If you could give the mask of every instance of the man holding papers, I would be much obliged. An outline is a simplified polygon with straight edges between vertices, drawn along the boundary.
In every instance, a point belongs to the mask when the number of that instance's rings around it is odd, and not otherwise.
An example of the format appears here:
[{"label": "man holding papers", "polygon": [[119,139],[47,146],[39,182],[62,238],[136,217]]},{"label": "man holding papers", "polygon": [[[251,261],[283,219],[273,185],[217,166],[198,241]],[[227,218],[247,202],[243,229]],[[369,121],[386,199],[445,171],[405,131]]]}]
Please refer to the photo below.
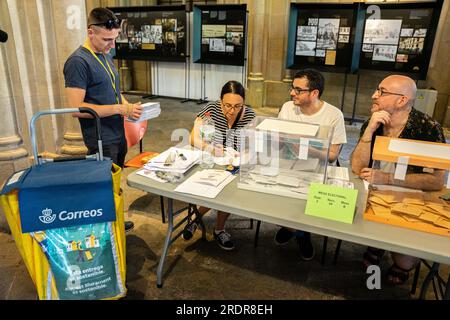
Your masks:
[{"label": "man holding papers", "polygon": [[[347,142],[344,119],[342,112],[337,108],[326,102],[320,99],[324,89],[324,79],[321,73],[313,69],[305,69],[299,71],[295,74],[290,93],[292,100],[284,103],[278,116],[279,119],[311,123],[333,127],[334,131],[332,139],[332,143],[329,150],[329,161],[332,163],[337,160],[341,149],[341,145]],[[274,240],[279,245],[287,243],[295,234],[300,251],[301,258],[304,260],[311,260],[314,256],[314,248],[311,242],[310,233],[282,227],[278,231]]]},{"label": "man holding papers", "polygon": [[[384,185],[392,185],[429,191],[442,189],[445,174],[443,170],[426,173],[422,167],[408,166],[404,181],[394,179],[394,175],[387,165],[380,170],[372,169],[372,152],[376,136],[383,136],[446,143],[441,126],[427,115],[413,108],[417,90],[415,82],[409,77],[398,75],[392,75],[385,78],[379,85],[372,96],[371,116],[362,126],[358,143],[351,157],[351,164],[353,172],[370,183]],[[394,263],[388,271],[387,276],[388,282],[392,284],[402,284],[407,281],[409,273],[415,266],[420,259],[396,253],[390,253]],[[366,268],[373,264],[379,265],[385,250],[368,247],[364,255],[364,264]]]},{"label": "man holding papers", "polygon": [[[140,103],[134,104],[129,103],[120,92],[120,86],[119,75],[109,54],[110,50],[115,47],[115,40],[119,35],[121,21],[115,16],[113,12],[105,8],[94,8],[88,15],[87,38],[82,46],[75,50],[67,60],[64,66],[65,90],[69,106],[75,108],[88,107],[96,111],[101,119],[101,136],[103,143],[103,155],[112,159],[114,163],[123,168],[127,149],[127,144],[124,129],[124,116],[135,119],[141,117],[142,109]],[[98,150],[95,127],[95,122],[91,115],[84,113],[76,113],[72,115],[79,118],[84,142],[88,150],[88,154],[96,154]],[[134,226],[133,222],[125,221],[125,231],[131,230]]]}]

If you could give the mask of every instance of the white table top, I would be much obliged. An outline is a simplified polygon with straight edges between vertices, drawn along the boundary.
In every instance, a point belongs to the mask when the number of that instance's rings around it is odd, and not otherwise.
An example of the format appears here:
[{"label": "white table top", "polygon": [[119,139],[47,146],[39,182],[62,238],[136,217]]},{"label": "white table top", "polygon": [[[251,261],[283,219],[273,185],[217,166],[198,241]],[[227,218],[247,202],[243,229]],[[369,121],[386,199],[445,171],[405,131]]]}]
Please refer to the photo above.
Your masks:
[{"label": "white table top", "polygon": [[[148,192],[177,200],[195,204],[241,216],[310,232],[359,244],[371,246],[395,252],[406,254],[440,263],[450,265],[450,237],[443,236],[375,222],[368,221],[363,219],[363,212],[365,208],[366,194],[363,183],[360,179],[352,177],[351,180],[359,191],[356,211],[353,224],[348,224],[312,216],[304,214],[306,200],[297,199],[275,195],[239,189],[237,187],[238,176],[214,199],[206,198],[183,193],[173,192],[177,185],[169,183],[160,183],[148,178],[140,176],[134,172],[127,176],[127,185]],[[198,166],[188,171],[188,177],[198,170]]]}]

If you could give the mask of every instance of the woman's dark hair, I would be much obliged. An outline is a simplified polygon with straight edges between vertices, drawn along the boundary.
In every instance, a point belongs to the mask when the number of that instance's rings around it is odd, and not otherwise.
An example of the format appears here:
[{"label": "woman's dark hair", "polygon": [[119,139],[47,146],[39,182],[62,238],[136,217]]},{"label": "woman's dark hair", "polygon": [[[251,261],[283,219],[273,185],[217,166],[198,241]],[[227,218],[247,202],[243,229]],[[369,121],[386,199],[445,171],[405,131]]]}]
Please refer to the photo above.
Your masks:
[{"label": "woman's dark hair", "polygon": [[325,81],[323,76],[319,71],[314,69],[309,68],[307,69],[300,70],[294,75],[294,79],[301,78],[306,78],[308,82],[309,89],[312,90],[318,90],[319,92],[319,99],[323,93]]},{"label": "woman's dark hair", "polygon": [[240,95],[245,101],[245,90],[243,86],[240,82],[232,80],[233,81],[228,81],[222,88],[221,92],[220,99],[223,99],[223,96],[226,94],[231,93]]}]

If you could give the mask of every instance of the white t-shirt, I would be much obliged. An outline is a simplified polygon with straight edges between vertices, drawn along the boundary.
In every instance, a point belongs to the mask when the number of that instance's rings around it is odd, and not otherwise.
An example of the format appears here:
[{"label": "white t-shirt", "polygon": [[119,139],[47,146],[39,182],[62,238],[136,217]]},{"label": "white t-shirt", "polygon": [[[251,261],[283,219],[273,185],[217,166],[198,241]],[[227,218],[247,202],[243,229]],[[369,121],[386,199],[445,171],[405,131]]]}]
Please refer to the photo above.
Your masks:
[{"label": "white t-shirt", "polygon": [[312,115],[306,115],[301,113],[300,107],[294,105],[293,101],[289,101],[284,103],[278,115],[279,119],[303,122],[312,123],[321,125],[334,127],[334,131],[331,144],[343,144],[347,142],[346,135],[345,125],[343,113],[337,108],[330,104],[325,102],[320,110],[316,113]]}]

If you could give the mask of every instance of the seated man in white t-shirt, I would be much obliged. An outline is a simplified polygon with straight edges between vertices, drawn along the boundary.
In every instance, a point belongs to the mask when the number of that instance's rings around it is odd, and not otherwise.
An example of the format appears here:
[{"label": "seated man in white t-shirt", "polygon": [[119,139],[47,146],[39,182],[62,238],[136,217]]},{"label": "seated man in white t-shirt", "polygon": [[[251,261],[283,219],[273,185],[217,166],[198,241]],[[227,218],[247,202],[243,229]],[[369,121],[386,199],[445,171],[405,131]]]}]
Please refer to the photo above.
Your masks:
[{"label": "seated man in white t-shirt", "polygon": [[[343,113],[339,109],[320,99],[324,88],[324,79],[321,73],[313,69],[305,69],[297,72],[294,76],[290,93],[292,100],[284,103],[278,115],[279,119],[319,124],[326,126],[330,126],[334,128],[331,146],[329,152],[329,162],[332,163],[338,159],[342,144],[347,143]],[[295,235],[299,246],[301,257],[304,260],[311,260],[314,256],[314,248],[310,239],[310,233],[282,227],[277,233],[274,240],[278,244],[285,244]]]}]

